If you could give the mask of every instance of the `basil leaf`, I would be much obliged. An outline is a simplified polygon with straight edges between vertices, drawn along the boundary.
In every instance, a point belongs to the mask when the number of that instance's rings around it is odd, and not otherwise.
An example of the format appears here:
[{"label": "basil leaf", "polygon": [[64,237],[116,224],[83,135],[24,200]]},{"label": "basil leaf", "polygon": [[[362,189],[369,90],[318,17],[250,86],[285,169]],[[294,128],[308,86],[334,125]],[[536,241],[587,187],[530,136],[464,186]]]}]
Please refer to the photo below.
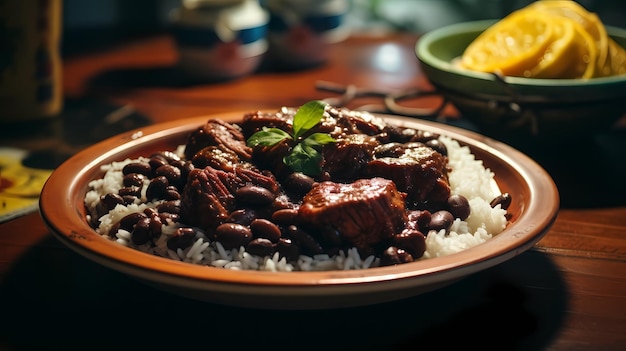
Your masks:
[{"label": "basil leaf", "polygon": [[301,172],[305,174],[313,176],[318,175],[321,171],[322,154],[313,148],[305,146],[302,144],[297,144],[293,149],[291,153],[283,158],[283,162],[291,168],[295,172]]},{"label": "basil leaf", "polygon": [[320,145],[319,146],[327,144],[336,142],[336,140],[329,135],[325,133],[314,133],[309,136],[303,140],[301,142],[307,144],[305,145],[316,146]]},{"label": "basil leaf", "polygon": [[277,128],[271,128],[263,127],[262,130],[255,133],[247,140],[247,144],[252,147],[259,146],[272,146],[277,144],[287,138],[292,138],[287,132]]},{"label": "basil leaf", "polygon": [[273,146],[288,138],[294,140],[295,144],[293,148],[289,154],[283,157],[283,163],[289,167],[293,172],[301,172],[311,176],[315,176],[321,174],[321,166],[323,159],[323,155],[321,152],[322,146],[337,141],[329,135],[324,133],[314,133],[301,140],[299,139],[314,127],[319,124],[323,117],[327,104],[321,101],[314,100],[302,105],[296,112],[294,116],[292,125],[293,135],[280,129],[264,127],[248,138],[247,145],[251,147],[262,146]]},{"label": "basil leaf", "polygon": [[327,104],[321,101],[315,100],[314,101],[310,101],[300,107],[296,112],[293,118],[293,129],[294,133],[293,137],[296,140],[320,122],[323,116]]}]

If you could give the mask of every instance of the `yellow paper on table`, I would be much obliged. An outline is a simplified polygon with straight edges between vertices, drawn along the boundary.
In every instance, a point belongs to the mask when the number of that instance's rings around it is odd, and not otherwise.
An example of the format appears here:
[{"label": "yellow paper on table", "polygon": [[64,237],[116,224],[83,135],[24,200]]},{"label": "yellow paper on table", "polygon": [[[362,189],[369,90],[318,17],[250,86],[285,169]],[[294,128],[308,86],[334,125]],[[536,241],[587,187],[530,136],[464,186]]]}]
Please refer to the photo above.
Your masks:
[{"label": "yellow paper on table", "polygon": [[46,181],[52,172],[52,170],[30,168],[24,166],[22,162],[28,154],[28,152],[20,149],[0,147],[0,223],[34,211],[38,209],[39,196]]}]

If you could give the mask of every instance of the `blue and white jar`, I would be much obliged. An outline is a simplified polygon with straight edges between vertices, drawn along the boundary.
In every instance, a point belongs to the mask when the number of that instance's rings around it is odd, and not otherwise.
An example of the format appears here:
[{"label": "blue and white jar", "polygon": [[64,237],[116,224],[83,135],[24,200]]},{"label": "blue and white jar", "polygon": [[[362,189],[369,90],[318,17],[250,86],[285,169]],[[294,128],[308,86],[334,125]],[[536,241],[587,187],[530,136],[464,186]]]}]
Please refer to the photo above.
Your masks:
[{"label": "blue and white jar", "polygon": [[258,0],[188,0],[183,2],[183,6],[174,10],[171,14],[171,29],[179,54],[179,66],[184,73],[193,79],[202,79],[219,80],[235,78],[249,74],[256,70],[268,48],[267,33],[269,18],[268,11],[261,7]]},{"label": "blue and white jar", "polygon": [[330,46],[343,40],[348,36],[349,32],[346,22],[346,16],[349,6],[348,0],[266,0],[261,3],[270,13],[270,21],[268,30],[269,50],[270,60],[276,65],[282,65],[286,67],[302,67],[320,64],[327,60]]}]

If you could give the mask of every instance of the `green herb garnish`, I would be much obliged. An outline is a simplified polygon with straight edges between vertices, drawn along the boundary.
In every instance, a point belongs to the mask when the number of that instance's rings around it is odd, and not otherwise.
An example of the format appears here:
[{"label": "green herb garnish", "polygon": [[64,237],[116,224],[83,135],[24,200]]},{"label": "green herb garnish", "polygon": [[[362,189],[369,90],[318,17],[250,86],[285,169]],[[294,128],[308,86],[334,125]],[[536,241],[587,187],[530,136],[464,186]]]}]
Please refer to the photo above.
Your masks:
[{"label": "green herb garnish", "polygon": [[306,103],[299,108],[293,118],[293,136],[281,129],[264,127],[259,131],[253,134],[247,141],[248,146],[252,147],[259,146],[273,146],[287,139],[293,140],[295,144],[290,153],[283,158],[283,162],[294,172],[300,172],[312,176],[318,175],[321,171],[322,152],[321,152],[322,146],[329,143],[336,142],[336,140],[326,133],[313,133],[305,137],[306,134],[314,127],[319,124],[323,116],[326,105],[324,102],[315,100]]}]

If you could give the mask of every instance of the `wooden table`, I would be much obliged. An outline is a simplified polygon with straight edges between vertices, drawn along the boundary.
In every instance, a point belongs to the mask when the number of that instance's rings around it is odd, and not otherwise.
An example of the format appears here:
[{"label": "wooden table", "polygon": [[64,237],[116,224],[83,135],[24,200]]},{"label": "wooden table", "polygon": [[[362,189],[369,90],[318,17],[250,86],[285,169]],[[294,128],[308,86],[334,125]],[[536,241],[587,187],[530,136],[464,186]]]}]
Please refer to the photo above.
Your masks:
[{"label": "wooden table", "polygon": [[[539,152],[530,145],[521,145],[553,175],[561,193],[562,207],[551,230],[534,248],[507,262],[430,293],[395,302],[358,308],[315,311],[260,311],[201,303],[161,292],[117,272],[88,261],[60,244],[50,233],[36,212],[0,224],[1,345],[9,349],[155,349],[171,345],[178,350],[201,341],[206,347],[240,344],[257,348],[298,349],[318,348],[347,350],[445,349],[452,345],[493,350],[623,350],[626,346],[626,191],[623,183],[626,162],[622,152],[626,138],[625,129],[617,129],[579,141],[587,147],[558,147]],[[413,50],[417,37],[408,33],[383,36],[354,36],[333,48],[327,65],[289,73],[265,68],[254,74],[223,83],[189,83],[176,77],[172,68],[177,58],[172,41],[166,36],[149,38],[67,58],[64,63],[64,89],[69,109],[87,125],[103,111],[131,112],[138,117],[134,123],[152,123],[235,110],[274,109],[284,105],[297,106],[309,100],[339,96],[315,87],[319,80],[393,92],[417,87],[431,89],[420,69]],[[96,140],[98,136],[69,142],[58,132],[30,127],[28,133],[4,134],[0,144],[38,150],[52,148],[67,155]],[[381,103],[380,97],[349,101],[348,108]],[[450,105],[441,113],[453,123],[464,121]],[[407,102],[408,106],[434,103],[424,100]]]}]

